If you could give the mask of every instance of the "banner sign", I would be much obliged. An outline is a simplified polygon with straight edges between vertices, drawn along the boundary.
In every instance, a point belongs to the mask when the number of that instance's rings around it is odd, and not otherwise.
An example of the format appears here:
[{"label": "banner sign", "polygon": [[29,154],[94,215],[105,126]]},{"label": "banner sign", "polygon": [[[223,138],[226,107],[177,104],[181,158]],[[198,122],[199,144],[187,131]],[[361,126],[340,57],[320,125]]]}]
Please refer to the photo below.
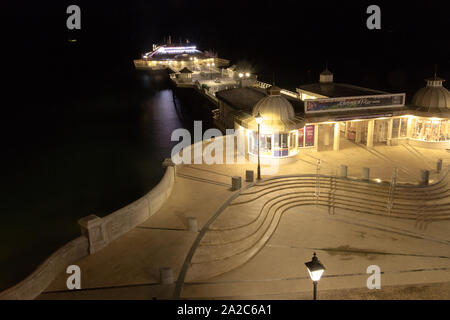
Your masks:
[{"label": "banner sign", "polygon": [[307,125],[309,126],[305,126],[305,147],[314,146],[314,136],[315,134],[314,125]]},{"label": "banner sign", "polygon": [[398,107],[403,107],[405,103],[405,93],[401,93],[399,94],[390,94],[367,96],[351,97],[329,98],[311,99],[307,99],[304,101],[305,113],[334,112],[353,110]]},{"label": "banner sign", "polygon": [[298,147],[303,147],[304,143],[304,128],[302,128],[298,130]]}]

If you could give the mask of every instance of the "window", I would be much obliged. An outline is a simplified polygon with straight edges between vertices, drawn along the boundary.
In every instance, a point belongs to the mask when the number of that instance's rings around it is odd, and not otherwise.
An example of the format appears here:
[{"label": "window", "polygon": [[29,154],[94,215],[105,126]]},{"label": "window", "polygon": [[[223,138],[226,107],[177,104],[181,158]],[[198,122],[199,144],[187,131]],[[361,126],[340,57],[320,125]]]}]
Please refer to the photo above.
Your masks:
[{"label": "window", "polygon": [[271,155],[272,151],[272,134],[264,134],[260,136],[260,153],[266,155]]},{"label": "window", "polygon": [[288,134],[286,133],[283,133],[279,134],[274,134],[274,150],[273,155],[276,157],[288,156]]},{"label": "window", "polygon": [[296,136],[297,136],[295,132],[290,132],[289,137],[289,148],[291,149],[295,149],[296,147],[296,139],[297,141]]},{"label": "window", "polygon": [[407,135],[407,126],[408,120],[407,118],[403,118],[401,119],[400,130],[400,137],[406,137]]},{"label": "window", "polygon": [[392,137],[393,138],[397,138],[399,137],[399,133],[400,119],[398,118],[394,119],[393,120]]},{"label": "window", "polygon": [[248,142],[249,148],[249,152],[253,154],[257,154],[258,152],[257,147],[258,149],[257,142],[257,132],[253,131],[250,131],[249,138],[249,144]]}]

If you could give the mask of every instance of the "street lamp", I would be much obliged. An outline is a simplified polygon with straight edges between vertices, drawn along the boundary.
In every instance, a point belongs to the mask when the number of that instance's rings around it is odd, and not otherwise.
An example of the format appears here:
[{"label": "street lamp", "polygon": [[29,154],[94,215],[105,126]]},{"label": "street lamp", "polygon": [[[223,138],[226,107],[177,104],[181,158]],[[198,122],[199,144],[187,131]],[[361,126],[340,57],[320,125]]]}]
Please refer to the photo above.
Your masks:
[{"label": "street lamp", "polygon": [[325,268],[320,262],[316,256],[316,253],[314,252],[312,260],[310,262],[306,262],[305,264],[307,268],[311,278],[313,281],[313,287],[314,291],[313,296],[313,300],[317,300],[317,284],[321,277],[325,269]]},{"label": "street lamp", "polygon": [[260,166],[260,126],[263,121],[263,117],[261,116],[259,112],[258,113],[255,117],[255,119],[258,125],[257,137],[258,153],[258,160],[257,175],[257,179],[259,180],[261,179]]}]

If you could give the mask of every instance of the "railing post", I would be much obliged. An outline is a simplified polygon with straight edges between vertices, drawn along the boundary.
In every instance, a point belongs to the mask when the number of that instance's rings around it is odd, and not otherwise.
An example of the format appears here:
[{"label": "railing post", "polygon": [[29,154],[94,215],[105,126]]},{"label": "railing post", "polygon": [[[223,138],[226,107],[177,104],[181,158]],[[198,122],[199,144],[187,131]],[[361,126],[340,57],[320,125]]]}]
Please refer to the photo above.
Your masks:
[{"label": "railing post", "polygon": [[388,215],[390,215],[393,207],[394,195],[395,191],[395,187],[398,175],[398,168],[394,168],[393,171],[391,182],[388,194],[388,199],[387,203]]}]

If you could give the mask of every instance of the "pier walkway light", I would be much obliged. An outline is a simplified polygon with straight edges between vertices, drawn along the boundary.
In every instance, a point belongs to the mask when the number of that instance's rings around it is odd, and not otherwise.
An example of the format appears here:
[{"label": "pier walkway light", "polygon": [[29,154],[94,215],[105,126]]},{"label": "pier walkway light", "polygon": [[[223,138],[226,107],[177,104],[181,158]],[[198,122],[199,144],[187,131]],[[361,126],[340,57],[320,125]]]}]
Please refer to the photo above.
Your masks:
[{"label": "pier walkway light", "polygon": [[247,78],[250,77],[250,73],[247,72],[245,75]]},{"label": "pier walkway light", "polygon": [[255,121],[256,121],[258,125],[257,136],[257,142],[258,158],[257,175],[257,179],[260,180],[261,180],[260,166],[260,125],[262,124],[263,120],[263,118],[259,112],[258,113],[255,117]]},{"label": "pier walkway light", "polygon": [[305,263],[306,266],[308,270],[310,276],[313,282],[313,300],[317,300],[317,284],[321,277],[325,269],[325,268],[320,262],[317,257],[315,252],[314,251],[313,257],[311,261]]},{"label": "pier walkway light", "polygon": [[245,75],[243,73],[239,73],[239,77],[241,78]]}]

